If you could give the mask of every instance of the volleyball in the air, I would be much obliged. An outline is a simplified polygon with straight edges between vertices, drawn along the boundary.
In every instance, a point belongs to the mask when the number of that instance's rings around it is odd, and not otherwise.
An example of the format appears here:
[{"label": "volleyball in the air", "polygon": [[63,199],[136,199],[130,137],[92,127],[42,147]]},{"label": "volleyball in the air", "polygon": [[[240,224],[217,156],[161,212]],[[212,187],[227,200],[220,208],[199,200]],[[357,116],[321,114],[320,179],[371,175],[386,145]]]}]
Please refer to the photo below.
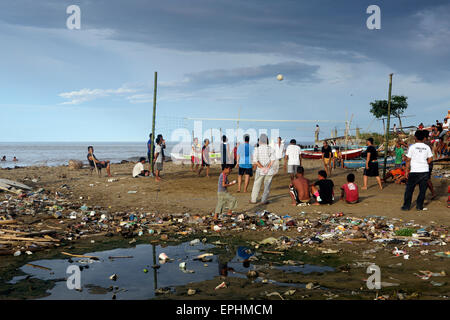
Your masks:
[{"label": "volleyball in the air", "polygon": [[277,80],[282,81],[284,78],[282,74],[278,74],[277,76]]}]

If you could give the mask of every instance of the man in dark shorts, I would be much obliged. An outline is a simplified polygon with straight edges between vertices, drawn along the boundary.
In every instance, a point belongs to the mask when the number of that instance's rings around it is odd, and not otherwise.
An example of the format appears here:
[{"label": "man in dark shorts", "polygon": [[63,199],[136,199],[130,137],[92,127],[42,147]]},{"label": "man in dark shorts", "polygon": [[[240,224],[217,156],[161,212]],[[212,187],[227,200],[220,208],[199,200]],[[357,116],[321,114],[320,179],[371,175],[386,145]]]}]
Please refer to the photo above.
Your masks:
[{"label": "man in dark shorts", "polygon": [[109,177],[111,177],[110,168],[110,161],[100,161],[96,158],[94,154],[94,150],[93,146],[89,146],[88,149],[88,153],[87,158],[89,163],[91,167],[95,167],[99,169],[106,168],[107,173]]},{"label": "man in dark shorts", "polygon": [[323,146],[321,150],[322,154],[322,159],[324,163],[325,171],[326,171],[328,176],[332,175],[331,174],[331,160],[333,155],[332,154],[332,150],[330,146],[328,145],[327,141],[323,141]]},{"label": "man in dark shorts", "polygon": [[211,177],[209,176],[210,164],[209,143],[209,139],[205,139],[204,142],[204,144],[202,148],[202,164],[199,170],[198,175],[200,175],[204,167],[206,167],[206,177]]},{"label": "man in dark shorts", "polygon": [[368,147],[367,148],[367,152],[366,165],[364,171],[364,184],[362,188],[360,189],[365,190],[367,190],[368,177],[376,177],[376,179],[380,189],[381,190],[383,189],[382,184],[381,178],[379,177],[378,158],[377,150],[376,149],[373,145],[374,141],[373,138],[368,138],[366,142]]},{"label": "man in dark shorts", "polygon": [[227,139],[226,135],[223,135],[222,137],[221,150],[221,159],[222,171],[226,168],[224,167],[230,166],[234,167],[234,157],[230,151],[230,146]]},{"label": "man in dark shorts", "polygon": [[333,189],[334,185],[333,181],[327,178],[327,174],[325,170],[320,170],[318,173],[318,181],[314,183],[311,187],[313,196],[316,198],[317,202],[312,205],[328,204],[332,204],[334,199],[333,194]]},{"label": "man in dark shorts", "polygon": [[250,177],[254,176],[253,175],[252,161],[253,157],[254,149],[249,143],[249,139],[250,139],[249,135],[244,135],[244,144],[240,144],[237,150],[237,155],[238,177],[238,189],[237,193],[241,191],[242,176],[244,176],[244,192],[247,192]]},{"label": "man in dark shorts", "polygon": [[296,170],[296,175],[289,186],[290,194],[292,201],[293,206],[304,204],[309,204],[311,198],[310,189],[310,184],[308,179],[304,178],[304,169],[302,166],[298,166]]}]

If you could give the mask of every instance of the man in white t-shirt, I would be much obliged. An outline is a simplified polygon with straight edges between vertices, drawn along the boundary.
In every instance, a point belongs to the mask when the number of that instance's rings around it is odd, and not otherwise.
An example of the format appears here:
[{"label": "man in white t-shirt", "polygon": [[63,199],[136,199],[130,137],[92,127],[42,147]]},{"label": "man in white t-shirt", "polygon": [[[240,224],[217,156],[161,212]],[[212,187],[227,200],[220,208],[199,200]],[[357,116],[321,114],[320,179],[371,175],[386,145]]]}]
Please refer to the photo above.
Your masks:
[{"label": "man in white t-shirt", "polygon": [[416,207],[418,211],[424,210],[423,205],[427,188],[428,188],[429,170],[429,165],[433,159],[433,155],[429,146],[423,143],[425,136],[424,132],[421,130],[417,130],[415,134],[416,143],[410,146],[406,155],[406,171],[405,176],[408,180],[406,186],[404,197],[404,203],[401,209],[405,211],[410,210],[413,193],[416,185],[419,184],[419,194],[417,198]]},{"label": "man in white t-shirt", "polygon": [[144,165],[146,161],[146,159],[145,157],[141,157],[139,161],[134,167],[132,173],[133,178],[145,176],[144,177],[149,175],[149,171],[144,169]]},{"label": "man in white t-shirt", "polygon": [[291,176],[291,180],[294,179],[295,175],[297,171],[297,167],[301,166],[301,151],[300,147],[296,144],[296,139],[291,139],[290,144],[286,149],[285,162],[284,168],[286,172],[286,163],[287,165],[287,171],[290,175]]},{"label": "man in white t-shirt", "polygon": [[278,137],[277,141],[274,145],[273,147],[275,151],[275,156],[277,160],[277,161],[281,162],[284,159],[285,155],[285,147],[284,142],[283,142],[281,137]]}]

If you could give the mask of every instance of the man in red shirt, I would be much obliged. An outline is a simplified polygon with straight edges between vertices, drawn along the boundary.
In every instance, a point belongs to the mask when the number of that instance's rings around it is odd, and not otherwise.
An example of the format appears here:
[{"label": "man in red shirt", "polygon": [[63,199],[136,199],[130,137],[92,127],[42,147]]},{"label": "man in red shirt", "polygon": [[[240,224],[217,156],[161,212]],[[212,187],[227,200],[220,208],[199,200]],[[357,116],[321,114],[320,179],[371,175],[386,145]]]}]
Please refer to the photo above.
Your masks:
[{"label": "man in red shirt", "polygon": [[352,174],[348,174],[347,179],[348,183],[343,185],[341,188],[341,200],[344,201],[344,199],[347,203],[351,204],[354,204],[358,202],[359,198],[358,187],[356,183],[354,183],[355,179],[355,175],[351,173]]}]

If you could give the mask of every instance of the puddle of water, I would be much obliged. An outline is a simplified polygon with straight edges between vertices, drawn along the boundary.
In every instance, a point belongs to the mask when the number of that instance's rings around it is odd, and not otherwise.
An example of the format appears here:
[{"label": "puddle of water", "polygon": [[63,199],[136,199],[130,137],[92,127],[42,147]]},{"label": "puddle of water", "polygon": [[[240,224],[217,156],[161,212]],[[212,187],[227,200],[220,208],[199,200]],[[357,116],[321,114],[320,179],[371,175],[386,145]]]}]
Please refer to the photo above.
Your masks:
[{"label": "puddle of water", "polygon": [[[155,246],[155,256],[153,252],[153,246],[145,244],[130,248],[124,248],[98,252],[85,253],[85,255],[99,257],[99,262],[87,259],[72,258],[73,262],[69,263],[68,259],[41,260],[31,262],[32,264],[52,269],[46,270],[27,265],[23,265],[20,269],[26,274],[42,280],[51,280],[60,279],[49,292],[50,295],[41,299],[61,300],[70,299],[76,300],[89,299],[111,299],[113,291],[107,289],[112,286],[118,287],[119,291],[115,290],[117,299],[150,299],[154,297],[156,288],[172,287],[210,280],[222,274],[225,267],[234,269],[227,272],[228,276],[246,278],[246,273],[250,270],[256,270],[255,266],[243,263],[244,259],[234,252],[211,256],[212,261],[206,262],[192,260],[199,255],[215,247],[210,244],[199,244],[192,246],[187,242],[174,246]],[[65,279],[70,275],[66,273],[67,268],[73,264],[83,267],[81,274],[81,281],[82,291],[68,290]],[[301,272],[306,273],[315,272],[334,271],[329,267],[306,265],[302,268],[295,266],[282,266],[277,268],[287,272]],[[164,252],[175,261],[159,265],[158,260],[159,254]],[[274,281],[268,282],[278,285],[296,287],[304,287],[304,284],[281,283]],[[186,269],[196,271],[193,273],[185,273],[179,267],[179,262],[186,262]],[[12,279],[10,283],[15,284],[23,280],[26,276],[19,276]],[[109,259],[110,256],[132,256],[132,258]],[[160,268],[155,270],[152,268],[154,256]],[[112,281],[109,277],[113,274],[117,274],[117,281]],[[259,277],[256,282],[263,281]],[[147,274],[142,270],[148,269]]]}]

